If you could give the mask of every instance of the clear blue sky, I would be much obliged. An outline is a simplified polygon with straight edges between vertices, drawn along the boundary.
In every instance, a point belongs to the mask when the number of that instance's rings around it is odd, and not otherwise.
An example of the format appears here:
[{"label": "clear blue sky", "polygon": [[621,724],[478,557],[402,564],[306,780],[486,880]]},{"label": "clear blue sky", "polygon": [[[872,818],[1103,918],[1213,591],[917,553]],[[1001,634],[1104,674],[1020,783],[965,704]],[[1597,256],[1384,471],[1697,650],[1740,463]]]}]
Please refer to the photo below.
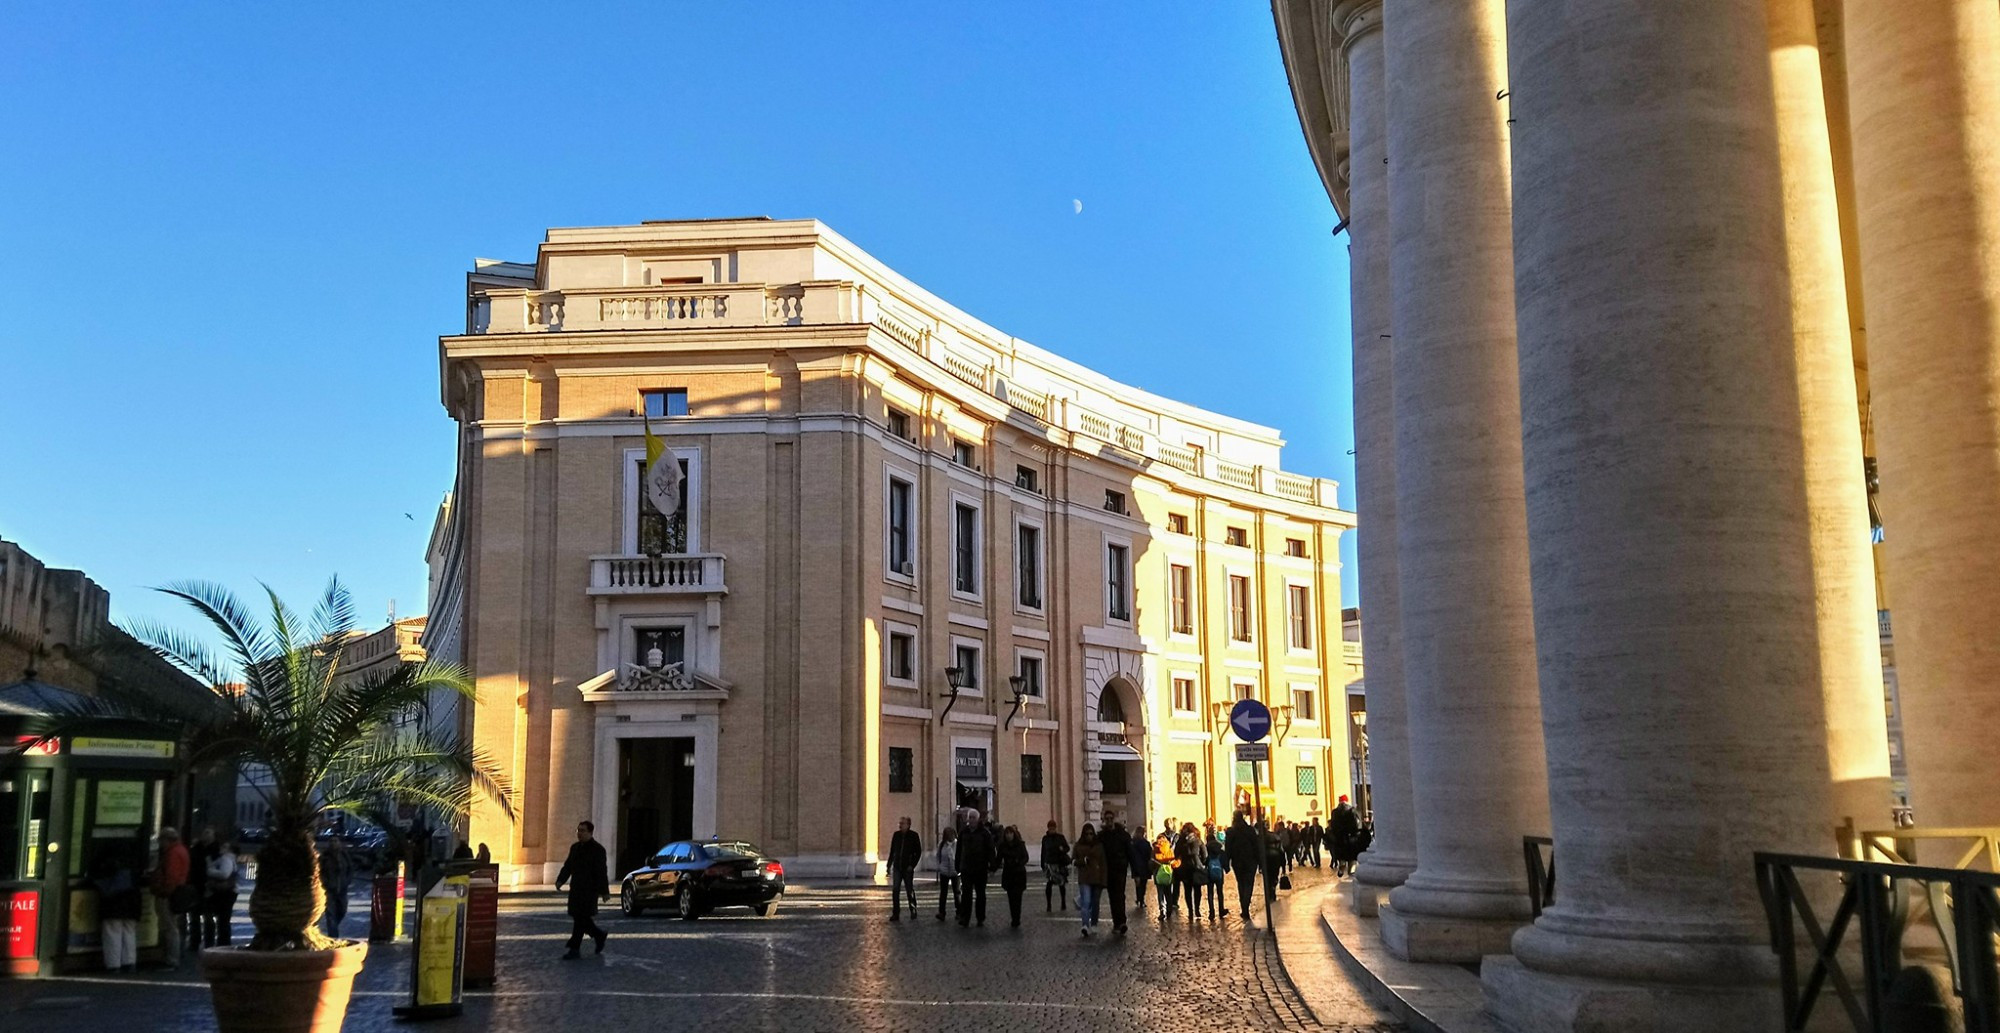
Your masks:
[{"label": "clear blue sky", "polygon": [[[0,279],[8,289],[0,345],[10,395],[0,406],[0,532],[54,566],[81,567],[113,593],[114,614],[186,617],[144,587],[199,576],[251,591],[260,578],[302,604],[335,572],[353,587],[369,620],[424,611],[423,546],[450,475],[453,429],[437,399],[437,336],[463,327],[462,276],[475,256],[530,260],[546,227],[753,214],[818,218],[909,277],[989,323],[1131,384],[1286,431],[1286,469],[1340,479],[1342,505],[1353,505],[1345,242],[1302,142],[1265,3],[1206,4],[388,5],[9,4],[0,9],[0,97]],[[1354,600],[1352,535],[1348,535],[1346,595]]]}]

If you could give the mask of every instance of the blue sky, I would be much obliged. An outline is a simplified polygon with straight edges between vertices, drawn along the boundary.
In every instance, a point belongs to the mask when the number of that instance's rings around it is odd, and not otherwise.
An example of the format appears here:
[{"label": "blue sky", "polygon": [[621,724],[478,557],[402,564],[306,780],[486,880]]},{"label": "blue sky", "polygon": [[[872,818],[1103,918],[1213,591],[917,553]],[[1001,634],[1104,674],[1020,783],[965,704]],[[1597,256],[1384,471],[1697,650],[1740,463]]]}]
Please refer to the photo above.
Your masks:
[{"label": "blue sky", "polygon": [[[9,297],[0,340],[11,395],[0,409],[0,533],[53,565],[83,568],[112,592],[115,615],[186,617],[144,587],[200,576],[251,592],[260,578],[302,604],[336,572],[353,588],[368,619],[424,611],[423,545],[451,473],[452,427],[438,401],[436,337],[462,326],[462,277],[474,256],[529,260],[546,227],[753,214],[820,218],[878,258],[984,321],[1129,383],[1286,431],[1286,469],[1340,479],[1342,504],[1353,505],[1345,242],[1303,145],[1264,3],[1076,4],[303,5],[13,4],[0,8],[0,97],[0,276]],[[1346,537],[1346,595],[1354,600],[1352,535]]]}]

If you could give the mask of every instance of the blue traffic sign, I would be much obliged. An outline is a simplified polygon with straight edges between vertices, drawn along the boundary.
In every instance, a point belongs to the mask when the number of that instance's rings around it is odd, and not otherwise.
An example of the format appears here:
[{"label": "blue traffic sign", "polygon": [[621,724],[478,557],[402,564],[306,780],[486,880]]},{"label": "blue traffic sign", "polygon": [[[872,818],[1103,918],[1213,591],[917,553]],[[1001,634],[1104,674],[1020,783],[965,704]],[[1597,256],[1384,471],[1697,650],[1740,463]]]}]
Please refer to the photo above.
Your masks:
[{"label": "blue traffic sign", "polygon": [[1258,742],[1267,736],[1273,724],[1269,709],[1262,703],[1253,699],[1245,699],[1236,703],[1230,713],[1230,724],[1238,739],[1244,742]]}]

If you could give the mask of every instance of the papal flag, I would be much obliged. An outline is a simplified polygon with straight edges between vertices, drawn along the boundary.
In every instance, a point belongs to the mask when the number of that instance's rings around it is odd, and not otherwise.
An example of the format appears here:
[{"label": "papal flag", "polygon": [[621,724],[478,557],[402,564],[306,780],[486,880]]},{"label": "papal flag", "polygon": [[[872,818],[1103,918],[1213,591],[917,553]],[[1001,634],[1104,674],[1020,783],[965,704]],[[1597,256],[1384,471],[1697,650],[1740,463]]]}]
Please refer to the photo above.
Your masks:
[{"label": "papal flag", "polygon": [[678,510],[682,476],[678,459],[665,449],[664,442],[651,431],[650,420],[646,418],[644,437],[647,463],[643,483],[645,496],[656,511],[665,517],[672,518]]}]

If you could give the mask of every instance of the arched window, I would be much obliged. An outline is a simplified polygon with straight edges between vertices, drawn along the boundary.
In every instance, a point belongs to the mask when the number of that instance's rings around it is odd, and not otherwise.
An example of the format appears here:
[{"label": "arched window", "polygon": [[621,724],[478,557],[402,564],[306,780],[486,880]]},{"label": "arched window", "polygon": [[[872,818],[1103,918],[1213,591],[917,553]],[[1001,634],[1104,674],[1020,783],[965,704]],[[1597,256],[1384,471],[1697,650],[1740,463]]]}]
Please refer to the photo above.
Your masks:
[{"label": "arched window", "polygon": [[1099,721],[1103,723],[1115,723],[1122,724],[1126,722],[1124,710],[1119,698],[1113,690],[1107,688],[1101,693],[1098,714]]}]

